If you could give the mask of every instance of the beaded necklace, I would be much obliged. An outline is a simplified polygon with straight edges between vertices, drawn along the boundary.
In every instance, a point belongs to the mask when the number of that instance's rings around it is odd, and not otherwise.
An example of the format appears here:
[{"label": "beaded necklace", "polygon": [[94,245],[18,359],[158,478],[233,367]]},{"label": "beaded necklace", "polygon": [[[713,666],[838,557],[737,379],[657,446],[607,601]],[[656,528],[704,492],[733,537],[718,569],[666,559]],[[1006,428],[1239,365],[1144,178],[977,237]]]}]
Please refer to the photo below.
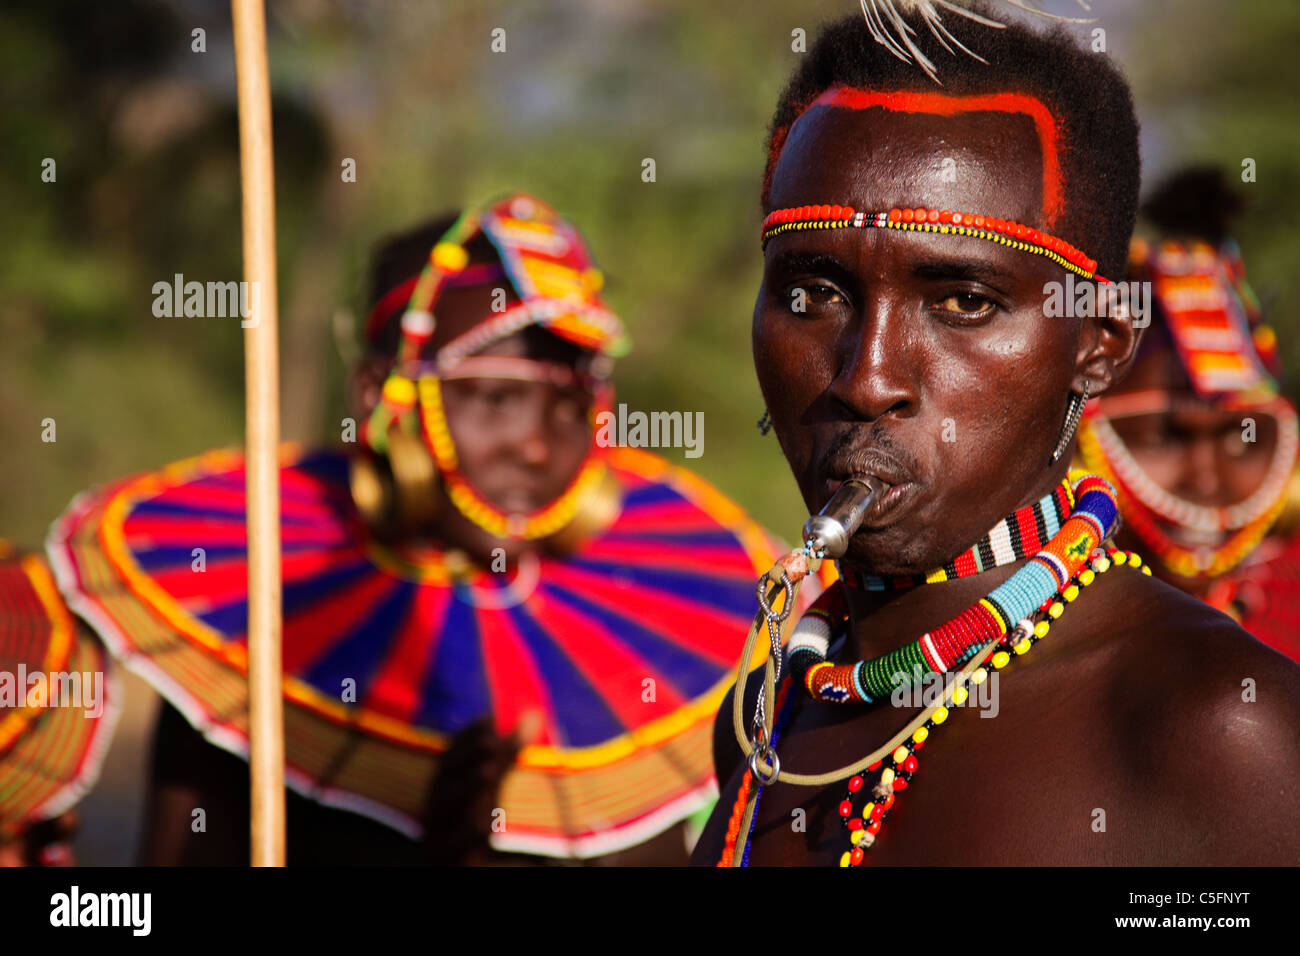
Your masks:
[{"label": "beaded necklace", "polygon": [[[1060,618],[1067,603],[1072,603],[1083,589],[1113,566],[1129,564],[1148,576],[1152,573],[1137,554],[1113,548],[1095,548],[1087,561],[1064,585],[1040,604],[1033,619],[1022,620],[1012,632],[986,644],[977,655],[981,659],[972,667],[968,666],[946,690],[942,704],[936,704],[912,733],[889,754],[848,778],[846,795],[837,808],[842,826],[849,832],[850,848],[841,854],[839,867],[860,867],[894,805],[897,793],[907,788],[918,768],[917,755],[935,728],[947,722],[951,707],[962,707],[970,695],[965,683],[982,684],[993,670],[1004,668],[1013,657],[1023,656],[1050,631],[1051,621]],[[749,797],[752,772],[746,771],[735,801],[718,866],[732,866],[740,839],[740,827]],[[795,676],[792,672],[782,685],[777,707],[781,717],[773,728],[773,743],[789,721],[793,708],[784,704]],[[858,814],[854,812],[854,799],[864,790],[868,775],[877,774],[869,799]],[[748,865],[750,844],[758,815],[754,812],[742,848],[741,866]]]},{"label": "beaded necklace", "polygon": [[[1011,577],[958,616],[903,647],[867,661],[835,666],[826,660],[831,632],[824,613],[803,616],[788,643],[789,668],[816,700],[835,703],[875,703],[886,698],[901,682],[918,681],[928,674],[945,672],[968,661],[983,644],[1006,635],[1054,592],[1068,588],[1095,548],[1117,530],[1118,514],[1115,491],[1105,480],[1086,474],[1075,483],[1076,504],[1058,533]],[[825,607],[837,598],[824,595]]]},{"label": "beaded necklace", "polygon": [[860,573],[838,561],[837,568],[842,582],[859,590],[878,591],[903,589],[961,578],[1019,561],[1036,553],[1059,531],[1074,505],[1073,490],[1067,478],[1042,499],[1007,516],[974,545],[941,567],[925,574],[918,575],[885,577]]}]

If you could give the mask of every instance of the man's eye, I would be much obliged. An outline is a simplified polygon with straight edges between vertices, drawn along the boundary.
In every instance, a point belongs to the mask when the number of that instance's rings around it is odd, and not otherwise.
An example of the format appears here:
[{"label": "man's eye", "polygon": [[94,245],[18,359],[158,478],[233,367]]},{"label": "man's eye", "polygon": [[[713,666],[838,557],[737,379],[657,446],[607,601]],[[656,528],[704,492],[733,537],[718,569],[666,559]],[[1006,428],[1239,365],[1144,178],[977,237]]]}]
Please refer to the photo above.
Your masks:
[{"label": "man's eye", "polygon": [[847,297],[835,286],[820,282],[806,282],[792,287],[788,293],[790,300],[790,308],[792,312],[799,313],[807,312],[810,307],[818,307],[848,303]]},{"label": "man's eye", "polygon": [[562,394],[556,398],[553,408],[553,414],[556,422],[563,425],[586,421],[586,408],[581,396],[572,394]]},{"label": "man's eye", "polygon": [[487,407],[494,410],[500,410],[515,404],[520,397],[518,390],[509,388],[494,388],[481,391],[478,397],[480,402]]},{"label": "man's eye", "polygon": [[983,296],[973,293],[956,293],[941,300],[937,305],[941,311],[952,313],[959,316],[972,317],[982,317],[992,312],[995,307],[994,303]]}]

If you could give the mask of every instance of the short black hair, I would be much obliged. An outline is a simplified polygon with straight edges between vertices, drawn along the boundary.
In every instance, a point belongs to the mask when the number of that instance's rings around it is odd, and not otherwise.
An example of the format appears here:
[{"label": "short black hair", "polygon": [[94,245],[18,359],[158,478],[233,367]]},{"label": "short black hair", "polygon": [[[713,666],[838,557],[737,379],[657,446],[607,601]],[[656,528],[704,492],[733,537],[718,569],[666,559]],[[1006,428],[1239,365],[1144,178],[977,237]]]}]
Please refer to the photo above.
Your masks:
[{"label": "short black hair", "polygon": [[1142,206],[1142,215],[1155,227],[1170,237],[1192,237],[1202,239],[1219,246],[1231,235],[1233,223],[1245,206],[1244,198],[1231,186],[1222,169],[1209,165],[1192,165],[1181,169],[1159,184]]},{"label": "short black hair", "polygon": [[[368,286],[367,315],[386,294],[408,280],[422,269],[434,245],[451,227],[459,216],[459,212],[448,212],[432,217],[399,232],[388,235],[376,244],[372,256]],[[400,309],[371,340],[366,343],[370,351],[389,357],[396,356],[400,339]]]},{"label": "short black hair", "polygon": [[[783,90],[769,128],[767,159],[762,191],[763,212],[770,211],[771,180],[787,134],[800,115],[827,89],[836,85],[881,92],[939,92],[955,95],[1018,93],[1038,98],[1059,122],[1058,136],[1064,208],[1051,233],[1096,258],[1100,275],[1122,277],[1137,211],[1140,182],[1139,128],[1128,83],[1107,55],[1084,50],[1062,27],[1036,28],[1014,21],[1002,29],[990,28],[953,15],[944,22],[958,39],[987,60],[986,64],[958,50],[954,57],[941,47],[915,11],[900,14],[916,31],[915,42],[938,64],[940,87],[914,63],[904,62],[876,40],[862,14],[849,15],[825,26]],[[995,17],[988,9],[972,4],[977,11]]]}]

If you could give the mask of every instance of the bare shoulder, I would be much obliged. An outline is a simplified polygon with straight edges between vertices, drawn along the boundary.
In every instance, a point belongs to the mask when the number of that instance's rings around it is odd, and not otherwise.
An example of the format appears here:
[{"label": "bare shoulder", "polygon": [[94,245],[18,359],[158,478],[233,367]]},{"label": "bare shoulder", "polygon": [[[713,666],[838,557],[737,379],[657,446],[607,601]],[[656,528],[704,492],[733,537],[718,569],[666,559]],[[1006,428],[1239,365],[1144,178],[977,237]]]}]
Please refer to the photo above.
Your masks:
[{"label": "bare shoulder", "polygon": [[1254,638],[1227,615],[1153,577],[1136,576],[1122,594],[1107,602],[1107,623],[1117,635],[1109,644],[1116,659],[1110,673],[1120,688],[1158,690],[1171,702],[1192,698],[1200,702],[1196,710],[1203,711],[1207,702],[1224,694],[1239,698],[1267,687],[1280,702],[1300,706],[1300,666]]},{"label": "bare shoulder", "polygon": [[1136,784],[1133,798],[1147,800],[1171,826],[1199,836],[1182,844],[1177,860],[1188,863],[1300,863],[1300,666],[1255,639],[1224,614],[1154,578],[1141,578],[1108,606],[1107,613],[1128,619],[1114,640],[1106,641],[1106,659],[1097,671],[1103,691],[1101,703],[1120,732],[1122,758]]}]

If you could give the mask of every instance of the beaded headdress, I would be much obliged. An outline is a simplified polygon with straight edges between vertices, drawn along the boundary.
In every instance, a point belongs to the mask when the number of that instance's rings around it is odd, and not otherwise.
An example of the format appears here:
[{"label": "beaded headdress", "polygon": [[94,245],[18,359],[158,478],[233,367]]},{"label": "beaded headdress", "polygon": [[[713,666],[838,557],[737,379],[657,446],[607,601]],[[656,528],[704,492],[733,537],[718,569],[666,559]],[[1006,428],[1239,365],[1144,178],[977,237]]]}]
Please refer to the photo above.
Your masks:
[{"label": "beaded headdress", "polygon": [[1278,391],[1274,375],[1278,367],[1276,335],[1264,321],[1258,300],[1248,282],[1238,246],[1230,238],[1217,248],[1201,238],[1181,241],[1168,240],[1153,246],[1139,239],[1133,243],[1130,256],[1130,274],[1139,281],[1149,281],[1160,318],[1196,394],[1205,400],[1237,403],[1271,399]]},{"label": "beaded headdress", "polygon": [[[1269,533],[1287,505],[1300,444],[1300,425],[1294,405],[1279,393],[1276,335],[1264,321],[1259,303],[1247,280],[1237,243],[1225,237],[1217,246],[1200,237],[1151,243],[1138,239],[1130,247],[1129,278],[1150,283],[1157,321],[1143,342],[1145,352],[1166,344],[1172,347],[1197,399],[1211,406],[1273,416],[1279,428],[1271,462],[1261,485],[1247,499],[1225,507],[1206,507],[1180,498],[1149,477],[1110,422],[1113,418],[1167,410],[1174,398],[1162,389],[1130,392],[1088,403],[1079,434],[1079,453],[1086,465],[1113,482],[1128,523],[1169,569],[1184,577],[1219,577],[1241,563]],[[1161,524],[1226,535],[1218,547],[1181,548],[1170,539]]]},{"label": "beaded headdress", "polygon": [[[396,365],[383,387],[381,401],[362,428],[361,441],[375,453],[388,454],[391,434],[418,435],[431,455],[451,503],[469,519],[497,537],[540,538],[555,533],[572,519],[582,498],[604,480],[606,470],[594,438],[579,472],[559,498],[531,515],[508,515],[484,499],[459,470],[454,442],[443,411],[441,381],[461,377],[502,377],[557,382],[575,380],[593,394],[592,418],[609,405],[608,363],[589,363],[582,376],[551,363],[478,354],[491,345],[534,324],[598,357],[611,358],[626,351],[628,341],[621,321],[599,297],[602,280],[578,231],[551,207],[525,194],[518,194],[463,214],[433,247],[421,272],[381,297],[366,322],[366,335],[373,340],[401,308],[401,338]],[[438,298],[446,289],[487,284],[501,277],[508,281],[519,300],[500,311],[494,311],[429,355],[425,352],[436,328],[435,309]],[[481,235],[489,241],[500,263],[471,264],[467,245]]]}]

